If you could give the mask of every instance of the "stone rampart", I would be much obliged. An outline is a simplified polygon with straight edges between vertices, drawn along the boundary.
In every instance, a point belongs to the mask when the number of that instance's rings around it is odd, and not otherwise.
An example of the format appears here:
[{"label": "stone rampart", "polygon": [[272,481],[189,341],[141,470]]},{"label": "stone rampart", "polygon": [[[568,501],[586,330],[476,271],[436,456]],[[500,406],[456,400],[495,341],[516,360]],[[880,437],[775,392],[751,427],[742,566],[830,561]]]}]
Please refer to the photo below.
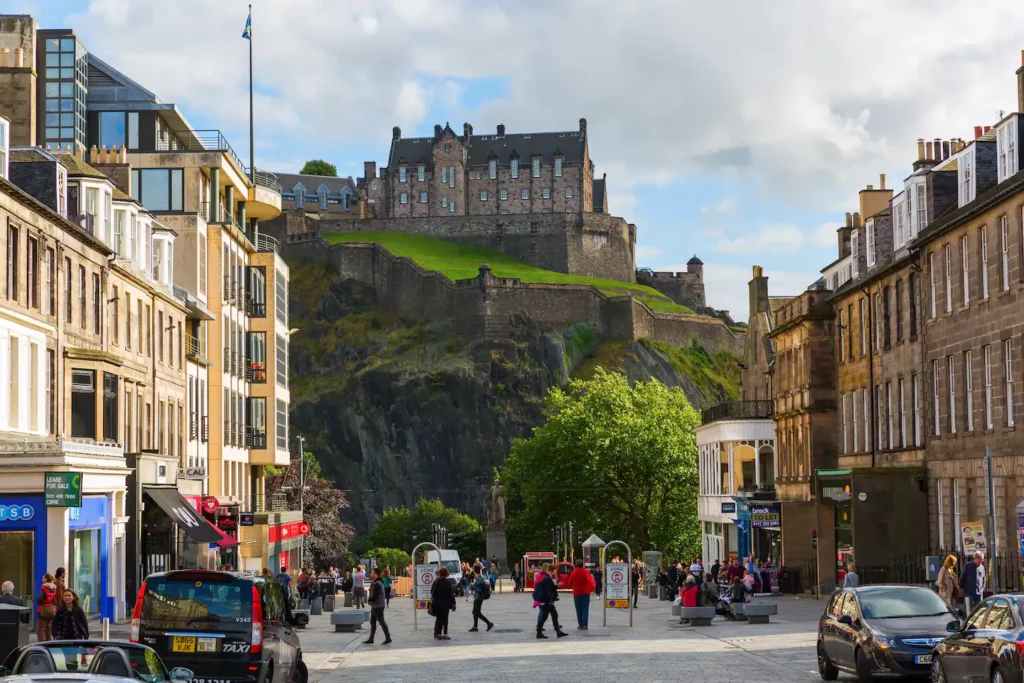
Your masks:
[{"label": "stone rampart", "polygon": [[676,303],[687,307],[695,311],[700,308],[706,308],[705,290],[702,275],[685,271],[677,272],[651,272],[642,270],[637,272],[636,279],[638,283],[650,286],[668,297]]}]

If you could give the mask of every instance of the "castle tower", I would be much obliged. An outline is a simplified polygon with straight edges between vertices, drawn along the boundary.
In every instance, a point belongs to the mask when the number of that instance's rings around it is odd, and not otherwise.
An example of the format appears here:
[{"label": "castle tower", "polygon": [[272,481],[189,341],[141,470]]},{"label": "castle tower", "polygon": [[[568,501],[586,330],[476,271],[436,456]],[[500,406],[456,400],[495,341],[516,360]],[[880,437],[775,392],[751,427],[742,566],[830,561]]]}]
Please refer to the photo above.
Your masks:
[{"label": "castle tower", "polygon": [[703,281],[703,263],[695,254],[687,263],[687,272],[696,275],[699,280]]}]

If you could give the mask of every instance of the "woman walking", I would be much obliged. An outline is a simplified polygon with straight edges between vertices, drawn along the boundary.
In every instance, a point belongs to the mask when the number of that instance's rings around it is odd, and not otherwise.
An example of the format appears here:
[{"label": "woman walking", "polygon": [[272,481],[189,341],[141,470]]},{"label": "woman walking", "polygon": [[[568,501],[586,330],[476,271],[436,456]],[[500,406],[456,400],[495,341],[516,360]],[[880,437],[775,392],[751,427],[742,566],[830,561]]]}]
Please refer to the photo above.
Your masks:
[{"label": "woman walking", "polygon": [[56,640],[80,640],[89,638],[88,620],[83,610],[80,606],[77,595],[72,590],[64,590],[61,605],[57,610],[53,625],[53,635]]},{"label": "woman walking", "polygon": [[953,554],[948,555],[939,571],[936,582],[939,594],[951,607],[955,607],[959,602],[959,587],[956,567],[957,559]]},{"label": "woman walking", "polygon": [[431,589],[431,607],[434,612],[435,621],[434,628],[434,640],[450,640],[448,633],[449,614],[456,609],[456,603],[454,590],[448,578],[450,571],[445,567],[441,567],[438,571],[437,578]]},{"label": "woman walking", "polygon": [[843,579],[843,588],[851,588],[859,586],[859,577],[855,571],[855,566],[852,562],[847,565],[847,571]]},{"label": "woman walking", "polygon": [[39,594],[36,599],[38,619],[37,630],[37,640],[41,642],[54,639],[53,630],[53,624],[57,609],[58,596],[53,574],[47,573],[43,576]]}]

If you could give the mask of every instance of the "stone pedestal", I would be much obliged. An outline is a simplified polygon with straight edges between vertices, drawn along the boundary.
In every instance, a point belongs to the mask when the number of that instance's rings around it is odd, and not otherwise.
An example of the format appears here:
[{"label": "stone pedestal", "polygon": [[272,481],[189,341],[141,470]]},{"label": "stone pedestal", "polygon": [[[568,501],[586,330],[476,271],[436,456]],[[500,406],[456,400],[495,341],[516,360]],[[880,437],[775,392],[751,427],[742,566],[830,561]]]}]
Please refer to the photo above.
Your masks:
[{"label": "stone pedestal", "polygon": [[507,572],[509,565],[507,554],[507,545],[506,530],[504,524],[491,524],[486,529],[486,558],[496,557],[500,563],[503,572]]}]

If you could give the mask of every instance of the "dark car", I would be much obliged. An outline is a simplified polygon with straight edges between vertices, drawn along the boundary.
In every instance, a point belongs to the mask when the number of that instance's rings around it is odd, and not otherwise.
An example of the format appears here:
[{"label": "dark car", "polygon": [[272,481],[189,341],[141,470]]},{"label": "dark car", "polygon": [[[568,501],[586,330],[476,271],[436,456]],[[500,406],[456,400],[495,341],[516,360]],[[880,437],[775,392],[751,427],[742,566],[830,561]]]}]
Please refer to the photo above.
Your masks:
[{"label": "dark car", "polygon": [[1021,681],[1024,670],[1024,621],[1022,615],[1024,596],[1012,595],[996,595],[984,601],[974,609],[963,624],[951,622],[949,626],[950,634],[935,649],[932,667],[932,679],[940,683],[953,683],[961,681],[1003,683],[1010,681]]},{"label": "dark car", "polygon": [[303,614],[293,614],[281,584],[272,577],[249,577],[232,573],[204,570],[181,570],[150,575],[142,585],[133,613],[129,640],[151,646],[169,667],[186,667],[195,673],[191,683],[306,683],[308,675],[296,629],[307,617]]},{"label": "dark car", "polygon": [[0,676],[51,679],[55,675],[81,678],[86,681],[97,676],[118,677],[144,683],[170,683],[174,681],[189,682],[194,673],[186,668],[177,668],[169,672],[158,655],[152,648],[139,644],[117,641],[89,640],[58,640],[42,642],[18,648],[11,652],[0,668]]},{"label": "dark car", "polygon": [[855,673],[861,681],[870,681],[876,677],[925,677],[931,674],[932,654],[934,647],[947,636],[949,623],[957,617],[945,602],[933,591],[927,588],[914,586],[871,585],[838,591],[831,598],[819,622],[817,652],[819,674],[823,680],[830,681],[837,679],[839,671]]}]

